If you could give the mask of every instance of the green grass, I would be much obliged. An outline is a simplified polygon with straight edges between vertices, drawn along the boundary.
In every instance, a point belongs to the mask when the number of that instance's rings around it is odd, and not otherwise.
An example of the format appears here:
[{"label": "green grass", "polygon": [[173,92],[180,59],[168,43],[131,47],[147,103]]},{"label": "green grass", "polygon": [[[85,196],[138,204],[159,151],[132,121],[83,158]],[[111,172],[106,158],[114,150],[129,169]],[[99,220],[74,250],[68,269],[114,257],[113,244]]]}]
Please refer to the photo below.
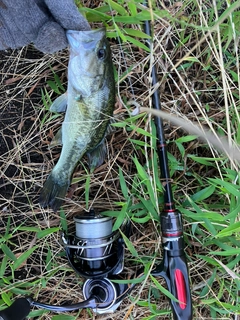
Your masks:
[{"label": "green grass", "polygon": [[[92,207],[115,217],[114,229],[119,228],[126,217],[131,219],[134,231],[130,239],[126,239],[125,276],[133,275],[136,268],[145,267],[145,276],[115,314],[109,315],[107,319],[171,319],[171,312],[163,279],[150,277],[150,270],[162,258],[159,216],[163,203],[163,188],[160,177],[156,148],[155,130],[151,115],[143,113],[133,116],[132,112],[136,106],[151,108],[150,64],[155,63],[157,69],[163,110],[183,120],[182,127],[163,121],[168,145],[169,166],[176,204],[183,216],[187,257],[193,301],[194,319],[238,319],[240,312],[239,294],[240,290],[240,199],[239,162],[201,138],[197,139],[194,132],[185,131],[188,122],[193,122],[226,140],[232,148],[240,144],[240,111],[239,34],[239,13],[240,1],[229,2],[222,0],[216,2],[192,0],[177,2],[171,1],[163,6],[162,2],[151,1],[151,9],[146,10],[139,1],[128,0],[116,1],[106,0],[100,3],[94,1],[93,8],[85,8],[79,2],[80,10],[94,27],[105,26],[111,43],[117,90],[116,116],[115,130],[108,140],[108,153],[105,163],[93,173],[87,174],[87,165],[84,158],[73,175],[73,189],[60,214],[41,209],[37,202],[38,194],[44,180],[59,156],[59,149],[49,151],[47,147],[63,118],[52,114],[48,110],[52,100],[66,89],[67,51],[29,61],[24,70],[25,51],[16,51],[2,60],[6,76],[13,77],[9,61],[17,67],[14,77],[20,76],[20,81],[6,86],[4,75],[0,84],[0,91],[6,98],[2,106],[6,113],[19,101],[23,112],[17,121],[8,124],[10,130],[6,133],[1,129],[9,149],[0,156],[4,190],[11,190],[0,195],[2,219],[0,237],[1,254],[0,265],[0,309],[10,305],[17,296],[31,294],[40,301],[50,303],[76,302],[82,300],[81,289],[82,279],[75,275],[68,265],[60,241],[61,229],[73,231],[73,216]],[[105,319],[87,310],[64,315],[54,315],[42,310],[32,310],[31,317],[41,319]],[[147,38],[143,31],[143,24],[146,19],[152,20],[154,33],[152,50],[148,50],[145,42]],[[34,87],[35,96],[26,95]],[[14,166],[16,173],[9,175]]]}]

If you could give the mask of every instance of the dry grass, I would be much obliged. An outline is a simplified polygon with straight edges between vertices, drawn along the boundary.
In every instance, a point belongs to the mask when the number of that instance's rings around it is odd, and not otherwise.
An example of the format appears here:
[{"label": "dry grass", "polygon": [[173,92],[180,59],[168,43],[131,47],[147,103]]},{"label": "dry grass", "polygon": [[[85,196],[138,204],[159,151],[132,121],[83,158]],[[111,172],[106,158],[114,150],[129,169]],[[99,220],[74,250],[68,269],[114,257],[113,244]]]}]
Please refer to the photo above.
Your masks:
[{"label": "dry grass", "polygon": [[[1,294],[6,293],[10,299],[15,299],[17,294],[31,293],[41,302],[50,303],[77,302],[82,299],[81,286],[83,279],[79,279],[68,266],[60,239],[60,231],[56,230],[43,238],[37,237],[37,230],[58,227],[61,223],[59,215],[41,208],[38,203],[39,192],[48,174],[59,156],[59,149],[48,149],[49,143],[62,121],[62,117],[47,121],[51,116],[42,105],[41,89],[45,87],[53,99],[56,95],[45,82],[53,78],[52,69],[57,73],[66,88],[67,50],[53,55],[43,55],[30,46],[18,50],[1,52],[1,71],[0,94],[1,100],[0,123],[0,175],[1,186],[0,201],[1,219],[0,226],[2,243],[6,243],[16,257],[36,246],[35,250],[24,263],[13,272],[11,259],[6,260],[6,267],[3,272],[3,261],[0,270],[2,278],[0,288]],[[235,71],[239,75],[239,51],[235,52],[238,39],[233,40],[228,50],[237,61],[235,66],[229,56],[223,55],[220,28],[201,42],[205,34],[193,28],[170,23],[167,19],[156,18],[154,26],[154,50],[150,55],[130,43],[118,44],[112,42],[113,62],[118,73],[117,94],[115,117],[125,120],[136,105],[151,107],[149,72],[149,64],[154,63],[157,69],[163,110],[187,120],[197,121],[200,126],[208,126],[213,133],[224,134],[232,145],[239,129],[239,82],[233,81],[229,69]],[[151,148],[138,146],[128,138],[142,141],[153,142],[136,131],[119,128],[108,139],[108,153],[104,164],[91,175],[88,207],[86,207],[86,197],[85,180],[87,176],[83,166],[87,167],[86,158],[76,169],[73,177],[75,182],[63,207],[69,226],[73,227],[73,216],[92,207],[98,210],[119,210],[117,203],[125,202],[119,181],[119,169],[121,169],[130,190],[137,172],[131,157],[136,155],[142,165],[150,163],[147,169],[151,176],[157,168],[151,167],[152,152]],[[238,164],[234,163],[230,164],[226,159],[215,161],[215,165],[207,168],[200,163],[194,161],[187,155],[195,155],[199,157],[217,158],[222,156],[218,151],[197,140],[184,144],[186,154],[182,155],[174,141],[186,134],[182,129],[165,122],[166,137],[169,142],[169,152],[180,162],[173,172],[175,197],[178,205],[186,200],[187,195],[192,195],[207,184],[206,179],[210,177],[224,178],[225,170],[239,170]],[[213,272],[212,265],[200,258],[216,248],[216,244],[210,244],[208,248],[200,243],[205,239],[212,239],[209,230],[201,228],[201,235],[195,235],[193,231],[194,222],[186,216],[184,220],[186,236],[186,250],[191,281],[195,319],[212,319],[207,303],[202,302],[207,296],[200,298],[198,293],[205,287]],[[147,300],[150,294],[152,304],[156,303],[159,310],[169,310],[168,299],[163,294],[154,299],[154,292],[148,289],[154,286],[148,278],[144,283],[137,286],[131,294],[133,299],[125,299],[118,310],[113,315],[97,316],[87,310],[80,310],[76,319],[143,319],[152,315],[150,307],[140,307],[136,302]],[[151,259],[157,250],[161,259],[159,225],[153,220],[143,225],[134,223],[134,233],[130,239],[140,256]],[[231,302],[231,297],[227,297],[227,291],[219,298],[219,291],[225,279],[228,284],[235,281],[233,275],[228,272],[222,272],[209,290],[209,294],[218,304],[219,308],[226,309],[223,302]],[[176,2],[168,6],[168,11],[185,19],[196,8],[194,4]],[[207,26],[210,18],[206,9],[210,2],[196,3],[199,10],[199,20],[203,27]],[[203,210],[213,208],[212,204],[230,200],[231,196],[213,194],[202,206]],[[125,268],[126,278],[136,271],[130,252],[126,249]],[[151,132],[150,115],[136,121],[135,125]],[[196,45],[192,56],[195,62],[184,60],[181,68],[175,65]],[[237,313],[231,312],[220,315],[216,319],[238,319],[239,309]],[[39,319],[51,319],[53,314],[44,313]],[[156,318],[169,319],[170,315],[167,313]],[[234,266],[232,272],[239,275],[239,267]],[[225,210],[220,208],[221,215],[227,214]],[[153,180],[153,191],[157,194],[156,187]],[[222,263],[227,264],[227,260],[223,256]],[[164,285],[164,281],[159,279],[160,284]],[[191,23],[197,18],[193,15]],[[124,73],[131,66],[131,71]]]}]

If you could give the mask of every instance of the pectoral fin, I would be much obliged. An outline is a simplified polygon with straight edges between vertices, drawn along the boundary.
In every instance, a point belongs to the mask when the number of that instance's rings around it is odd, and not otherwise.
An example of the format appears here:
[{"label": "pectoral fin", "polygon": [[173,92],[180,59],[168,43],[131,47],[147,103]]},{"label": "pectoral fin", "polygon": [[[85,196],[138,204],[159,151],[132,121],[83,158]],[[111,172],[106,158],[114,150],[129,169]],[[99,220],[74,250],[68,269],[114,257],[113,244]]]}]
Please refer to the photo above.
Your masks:
[{"label": "pectoral fin", "polygon": [[62,145],[62,128],[59,129],[59,130],[53,138],[49,146],[49,150],[50,149],[56,146],[61,145]]},{"label": "pectoral fin", "polygon": [[60,113],[61,112],[65,112],[67,107],[67,92],[63,94],[54,100],[53,104],[51,105],[50,110],[52,112],[56,112]]},{"label": "pectoral fin", "polygon": [[106,146],[104,140],[102,140],[102,142],[94,149],[89,152],[87,152],[89,167],[91,172],[97,167],[101,165],[104,161],[106,154]]}]

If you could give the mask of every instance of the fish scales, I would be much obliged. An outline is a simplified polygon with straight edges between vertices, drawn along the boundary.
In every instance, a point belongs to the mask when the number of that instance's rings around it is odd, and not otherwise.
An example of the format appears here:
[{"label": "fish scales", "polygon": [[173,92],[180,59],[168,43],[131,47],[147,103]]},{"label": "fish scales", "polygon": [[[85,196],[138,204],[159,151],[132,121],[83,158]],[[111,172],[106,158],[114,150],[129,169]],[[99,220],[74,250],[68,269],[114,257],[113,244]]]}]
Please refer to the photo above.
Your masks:
[{"label": "fish scales", "polygon": [[[40,197],[40,204],[44,207],[50,206],[56,212],[63,202],[65,195],[70,184],[72,174],[77,163],[86,152],[91,160],[90,165],[91,168],[102,163],[104,159],[104,148],[103,144],[108,125],[113,113],[115,98],[115,87],[113,70],[110,47],[107,41],[104,29],[88,31],[68,31],[67,35],[70,45],[70,56],[68,70],[68,87],[67,94],[65,95],[67,107],[61,133],[62,137],[62,149],[60,157],[44,185]],[[58,111],[63,111],[64,97],[59,97],[52,105],[51,110]]]}]

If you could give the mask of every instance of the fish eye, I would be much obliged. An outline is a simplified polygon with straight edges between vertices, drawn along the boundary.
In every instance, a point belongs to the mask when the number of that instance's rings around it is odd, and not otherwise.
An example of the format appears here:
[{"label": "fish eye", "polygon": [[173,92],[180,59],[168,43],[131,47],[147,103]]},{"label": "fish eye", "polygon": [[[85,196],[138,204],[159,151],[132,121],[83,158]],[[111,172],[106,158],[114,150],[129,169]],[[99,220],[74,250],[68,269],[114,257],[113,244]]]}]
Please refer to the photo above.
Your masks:
[{"label": "fish eye", "polygon": [[98,50],[97,55],[100,60],[104,60],[106,57],[106,50],[103,48],[102,48]]}]

